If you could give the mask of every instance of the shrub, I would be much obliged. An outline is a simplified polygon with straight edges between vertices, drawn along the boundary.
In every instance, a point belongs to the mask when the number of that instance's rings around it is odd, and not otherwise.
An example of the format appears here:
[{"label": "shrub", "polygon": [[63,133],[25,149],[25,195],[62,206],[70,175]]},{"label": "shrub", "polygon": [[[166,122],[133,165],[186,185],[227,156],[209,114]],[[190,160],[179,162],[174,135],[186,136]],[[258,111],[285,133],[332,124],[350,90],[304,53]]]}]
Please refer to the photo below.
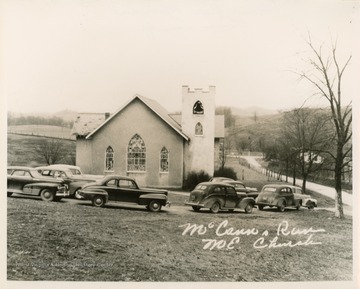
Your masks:
[{"label": "shrub", "polygon": [[202,182],[209,181],[210,177],[205,171],[201,170],[202,171],[193,171],[189,172],[184,181],[183,188],[190,191],[194,189],[196,186],[198,184]]},{"label": "shrub", "polygon": [[237,180],[237,175],[234,169],[230,167],[225,167],[217,169],[214,173],[214,177],[225,177],[230,178],[236,180]]}]

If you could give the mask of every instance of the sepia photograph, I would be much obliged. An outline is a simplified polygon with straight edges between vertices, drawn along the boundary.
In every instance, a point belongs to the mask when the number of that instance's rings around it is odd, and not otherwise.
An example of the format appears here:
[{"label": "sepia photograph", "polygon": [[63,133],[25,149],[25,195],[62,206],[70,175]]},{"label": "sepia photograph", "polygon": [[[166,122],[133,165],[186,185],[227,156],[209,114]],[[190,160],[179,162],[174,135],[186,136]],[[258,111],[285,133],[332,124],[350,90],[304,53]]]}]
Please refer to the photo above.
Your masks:
[{"label": "sepia photograph", "polygon": [[360,288],[358,271],[359,221],[359,172],[358,168],[360,67],[360,0],[260,0],[256,1],[244,0],[132,0],[3,0],[1,4],[0,52],[1,98],[1,157],[2,171],[7,170],[6,189],[3,174],[1,211],[1,288],[65,288],[69,287],[84,288],[202,287],[255,288]]}]

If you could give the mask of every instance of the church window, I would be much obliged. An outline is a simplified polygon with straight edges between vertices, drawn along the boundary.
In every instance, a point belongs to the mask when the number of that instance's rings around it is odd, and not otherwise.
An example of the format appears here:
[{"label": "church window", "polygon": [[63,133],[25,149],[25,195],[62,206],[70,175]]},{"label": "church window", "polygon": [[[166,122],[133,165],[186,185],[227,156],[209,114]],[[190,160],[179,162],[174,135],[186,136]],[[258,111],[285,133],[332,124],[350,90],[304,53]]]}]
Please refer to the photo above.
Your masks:
[{"label": "church window", "polygon": [[145,171],[146,169],[146,149],[145,144],[142,138],[137,134],[135,134],[131,139],[129,142],[128,146],[127,155],[127,171]]},{"label": "church window", "polygon": [[165,146],[161,149],[160,156],[160,172],[169,172],[169,153]]},{"label": "church window", "polygon": [[204,114],[204,109],[202,103],[199,101],[198,101],[194,104],[193,109],[193,114]]},{"label": "church window", "polygon": [[201,123],[199,122],[198,122],[195,127],[195,135],[203,135],[203,127]]},{"label": "church window", "polygon": [[106,150],[105,165],[106,171],[113,171],[114,167],[114,152],[111,146],[109,146]]}]

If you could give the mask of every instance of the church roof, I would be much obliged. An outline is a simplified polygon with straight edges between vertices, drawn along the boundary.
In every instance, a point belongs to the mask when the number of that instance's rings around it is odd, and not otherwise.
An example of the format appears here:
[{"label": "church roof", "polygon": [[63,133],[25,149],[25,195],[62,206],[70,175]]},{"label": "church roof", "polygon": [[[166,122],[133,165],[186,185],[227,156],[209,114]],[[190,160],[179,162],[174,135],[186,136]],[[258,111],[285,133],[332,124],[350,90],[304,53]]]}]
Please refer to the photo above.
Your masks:
[{"label": "church roof", "polygon": [[72,135],[85,136],[92,132],[104,122],[106,117],[104,113],[82,113],[77,116],[72,129]]},{"label": "church roof", "polygon": [[[189,141],[189,137],[184,134],[181,129],[181,114],[169,114],[166,109],[161,106],[157,101],[139,95],[135,95],[132,99],[114,113],[106,117],[105,113],[82,113],[78,115],[75,121],[73,126],[72,133],[74,135],[86,137],[88,139],[111,120],[115,116],[119,113],[133,101],[138,98],[142,102],[165,122],[185,139]],[[215,138],[222,138],[225,136],[224,125],[224,115],[215,115]]]},{"label": "church roof", "polygon": [[138,99],[142,102],[148,107],[164,121],[185,139],[189,141],[189,137],[184,134],[181,130],[181,126],[174,119],[170,117],[169,113],[157,102],[153,100],[139,95],[135,95],[132,99],[114,113],[107,118],[106,119],[105,114],[100,114],[96,113],[92,114],[90,113],[80,114],[77,118],[75,122],[72,130],[72,134],[89,138],[93,135],[102,127],[107,123],[115,116],[123,110],[129,104],[136,99]]}]

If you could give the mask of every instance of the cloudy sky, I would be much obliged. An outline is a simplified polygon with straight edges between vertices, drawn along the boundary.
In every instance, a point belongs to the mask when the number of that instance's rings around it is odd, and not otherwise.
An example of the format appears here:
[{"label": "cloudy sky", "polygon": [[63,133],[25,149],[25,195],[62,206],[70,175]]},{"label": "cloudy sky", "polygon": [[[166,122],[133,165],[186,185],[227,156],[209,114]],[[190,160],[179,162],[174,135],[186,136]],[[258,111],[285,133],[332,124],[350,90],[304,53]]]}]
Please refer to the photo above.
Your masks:
[{"label": "cloudy sky", "polygon": [[[45,0],[10,0],[3,5],[3,81],[8,110],[16,112],[55,112],[66,109],[82,112],[114,112],[135,94],[139,94],[157,100],[170,111],[179,110],[181,105],[181,85],[207,89],[209,85],[216,85],[217,105],[243,107],[259,106],[270,109],[285,109],[299,106],[315,91],[293,72],[309,68],[304,60],[309,56],[309,48],[304,41],[310,35],[315,46],[324,45],[324,52],[336,38],[340,63],[352,53],[352,61],[344,77],[344,97],[348,102],[359,92],[360,82],[355,80],[360,74],[360,24],[359,19],[360,1],[308,0],[297,1],[281,0],[171,0],[65,0],[61,1]],[[324,105],[319,99],[313,98],[309,105]]]}]

